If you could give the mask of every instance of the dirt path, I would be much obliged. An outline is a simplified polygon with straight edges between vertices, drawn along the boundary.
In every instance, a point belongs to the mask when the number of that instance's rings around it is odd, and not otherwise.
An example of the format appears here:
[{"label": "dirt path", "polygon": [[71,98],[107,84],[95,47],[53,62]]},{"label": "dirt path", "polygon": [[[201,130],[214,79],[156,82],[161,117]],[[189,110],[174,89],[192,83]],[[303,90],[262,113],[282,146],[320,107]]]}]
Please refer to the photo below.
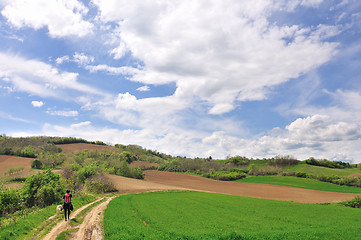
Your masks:
[{"label": "dirt path", "polygon": [[[57,236],[64,231],[72,229],[73,227],[69,225],[69,222],[71,221],[65,221],[63,220],[60,222],[55,226],[52,229],[43,239],[44,240],[52,240],[56,239]],[[103,199],[99,199],[97,200],[92,202],[82,207],[71,213],[70,218],[71,219],[75,217],[83,210],[92,204],[101,200]]]},{"label": "dirt path", "polygon": [[106,208],[108,204],[114,197],[109,197],[103,202],[96,206],[87,214],[82,223],[78,231],[75,236],[70,239],[74,239],[81,240],[85,239],[98,240],[103,239],[103,233],[102,220],[104,211]]}]

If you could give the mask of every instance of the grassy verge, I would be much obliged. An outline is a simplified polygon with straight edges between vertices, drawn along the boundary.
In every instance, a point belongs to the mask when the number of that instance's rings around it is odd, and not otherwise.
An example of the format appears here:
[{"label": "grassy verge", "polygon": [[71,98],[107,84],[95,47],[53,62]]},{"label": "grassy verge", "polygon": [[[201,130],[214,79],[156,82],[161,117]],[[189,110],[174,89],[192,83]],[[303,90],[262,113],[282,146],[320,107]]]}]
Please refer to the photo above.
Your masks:
[{"label": "grassy verge", "polygon": [[301,178],[290,176],[281,176],[277,175],[275,176],[250,176],[244,179],[236,180],[236,182],[253,183],[273,184],[276,185],[288,186],[315,190],[326,191],[338,192],[353,193],[361,193],[361,188],[347,186],[343,186],[320,181],[318,180],[305,178]]},{"label": "grassy verge", "polygon": [[327,205],[294,203],[217,194],[194,192],[158,192],[154,193],[134,194],[121,196],[110,202],[104,216],[104,227],[106,239],[359,239],[361,228],[360,209],[353,209],[334,204]]},{"label": "grassy verge", "polygon": [[[21,218],[14,224],[1,228],[0,239],[33,239],[40,235],[41,236],[45,235],[58,220],[62,219],[62,214],[55,215],[57,216],[49,220],[50,217],[56,214],[56,205],[53,205],[40,209],[28,215]],[[82,197],[78,197],[73,199],[73,204],[76,209],[92,201],[96,198],[92,196],[84,196]]]}]

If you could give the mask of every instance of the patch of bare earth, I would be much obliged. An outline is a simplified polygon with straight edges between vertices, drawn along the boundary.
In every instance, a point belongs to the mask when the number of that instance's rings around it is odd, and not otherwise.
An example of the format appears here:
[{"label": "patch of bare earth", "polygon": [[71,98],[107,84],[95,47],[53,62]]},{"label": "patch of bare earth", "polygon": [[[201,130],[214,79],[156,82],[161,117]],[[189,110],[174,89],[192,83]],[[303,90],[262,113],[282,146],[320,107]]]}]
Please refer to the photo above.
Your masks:
[{"label": "patch of bare earth", "polygon": [[108,204],[114,197],[109,197],[103,202],[96,206],[87,214],[75,235],[70,239],[85,239],[98,240],[103,239],[103,235],[104,237],[102,222],[104,210],[105,210]]},{"label": "patch of bare earth", "polygon": [[87,150],[101,150],[114,151],[118,151],[118,149],[112,146],[100,145],[84,143],[75,143],[71,144],[61,144],[55,145],[60,148],[61,148],[63,153],[82,152],[80,151]]},{"label": "patch of bare earth", "polygon": [[[51,240],[56,239],[57,236],[61,233],[65,231],[73,229],[75,227],[72,227],[69,223],[70,221],[65,221],[64,219],[61,221],[51,229],[51,231],[42,239],[45,240]],[[89,206],[95,202],[102,200],[100,199],[97,200],[82,207],[76,210],[70,214],[70,220],[73,218],[74,218],[82,211]],[[84,238],[78,238],[81,239],[86,239]]]},{"label": "patch of bare earth", "polygon": [[34,159],[14,156],[0,155],[0,175],[3,176],[4,176],[4,172],[5,172],[10,168],[18,167],[20,166],[24,166],[24,170],[21,171],[23,172],[27,172],[31,170],[31,163],[32,163]]},{"label": "patch of bare earth", "polygon": [[191,190],[189,189],[184,187],[180,187],[168,185],[166,183],[162,184],[163,183],[157,183],[149,181],[135,179],[114,175],[108,174],[104,175],[111,181],[116,189],[121,193],[136,193],[154,191],[178,190]]},{"label": "patch of bare earth", "polygon": [[330,192],[313,190],[290,187],[265,184],[251,183],[226,182],[214,180],[192,175],[177,173],[165,172],[150,170],[145,172],[145,179],[150,183],[160,184],[168,186],[169,188],[173,187],[191,189],[197,191],[211,192],[218,193],[259,198],[286,201],[291,201],[305,203],[315,203],[338,202],[349,200],[358,194],[348,193]]}]

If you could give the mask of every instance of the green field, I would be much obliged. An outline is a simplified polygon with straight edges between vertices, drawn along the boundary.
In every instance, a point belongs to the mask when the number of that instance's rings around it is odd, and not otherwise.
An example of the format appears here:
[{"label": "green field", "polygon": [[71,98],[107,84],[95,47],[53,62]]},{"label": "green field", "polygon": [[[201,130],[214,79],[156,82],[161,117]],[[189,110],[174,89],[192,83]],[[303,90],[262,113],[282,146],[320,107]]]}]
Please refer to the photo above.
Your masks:
[{"label": "green field", "polygon": [[284,176],[274,175],[272,176],[250,176],[244,179],[236,180],[236,182],[255,183],[259,183],[279,185],[310,189],[324,191],[340,192],[351,193],[361,193],[361,188],[347,186],[343,186],[325,182],[322,182],[318,180],[305,178],[301,178],[290,176]]},{"label": "green field", "polygon": [[319,166],[309,165],[304,162],[302,162],[297,165],[286,167],[284,169],[285,172],[293,172],[291,171],[298,172],[304,172],[309,173],[315,175],[336,175],[344,177],[354,174],[361,174],[361,170],[358,168],[351,168],[339,169],[323,167]]},{"label": "green field", "polygon": [[349,208],[334,204],[328,205],[306,204],[268,200],[218,194],[194,192],[158,192],[154,193],[133,194],[121,196],[110,202],[104,216],[105,239],[349,239],[360,239],[361,229],[361,210]]}]

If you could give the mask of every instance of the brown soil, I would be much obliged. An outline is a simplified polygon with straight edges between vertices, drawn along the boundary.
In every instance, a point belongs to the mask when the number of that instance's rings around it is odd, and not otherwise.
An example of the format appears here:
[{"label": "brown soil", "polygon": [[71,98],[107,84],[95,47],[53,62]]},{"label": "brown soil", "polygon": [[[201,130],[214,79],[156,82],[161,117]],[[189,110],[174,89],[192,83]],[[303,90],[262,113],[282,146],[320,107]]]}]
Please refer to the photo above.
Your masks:
[{"label": "brown soil", "polygon": [[116,189],[121,193],[136,193],[152,191],[171,190],[171,189],[178,190],[191,190],[188,188],[172,186],[165,184],[161,184],[148,181],[129,178],[124,177],[115,175],[106,174],[106,176],[113,184]]},{"label": "brown soil", "polygon": [[80,152],[84,150],[106,150],[117,151],[118,149],[114,147],[110,146],[103,145],[99,145],[83,143],[76,143],[72,144],[60,144],[56,146],[60,148],[61,148],[63,153]]},{"label": "brown soil", "polygon": [[133,162],[129,165],[136,167],[134,166],[138,166],[142,169],[156,168],[160,166],[158,165],[160,164],[147,162],[141,161],[135,161]]},{"label": "brown soil", "polygon": [[210,192],[258,198],[306,203],[315,203],[338,202],[349,200],[360,194],[344,193],[330,192],[313,190],[282,186],[253,183],[246,183],[228,182],[218,181],[187,174],[165,172],[149,170],[150,171],[145,171],[145,179],[149,182],[157,184],[163,184],[169,187],[192,189],[192,190],[199,191]]},{"label": "brown soil", "polygon": [[83,223],[81,224],[77,233],[70,239],[84,239],[99,240],[103,238],[103,231],[102,222],[104,210],[105,210],[108,204],[114,197],[109,197],[103,202],[96,206],[88,213],[84,219]]},{"label": "brown soil", "polygon": [[10,168],[22,166],[24,166],[24,170],[21,171],[23,172],[27,172],[31,170],[31,163],[32,163],[34,159],[30,158],[19,157],[13,156],[0,155],[0,176],[4,176],[4,172],[8,170]]}]

